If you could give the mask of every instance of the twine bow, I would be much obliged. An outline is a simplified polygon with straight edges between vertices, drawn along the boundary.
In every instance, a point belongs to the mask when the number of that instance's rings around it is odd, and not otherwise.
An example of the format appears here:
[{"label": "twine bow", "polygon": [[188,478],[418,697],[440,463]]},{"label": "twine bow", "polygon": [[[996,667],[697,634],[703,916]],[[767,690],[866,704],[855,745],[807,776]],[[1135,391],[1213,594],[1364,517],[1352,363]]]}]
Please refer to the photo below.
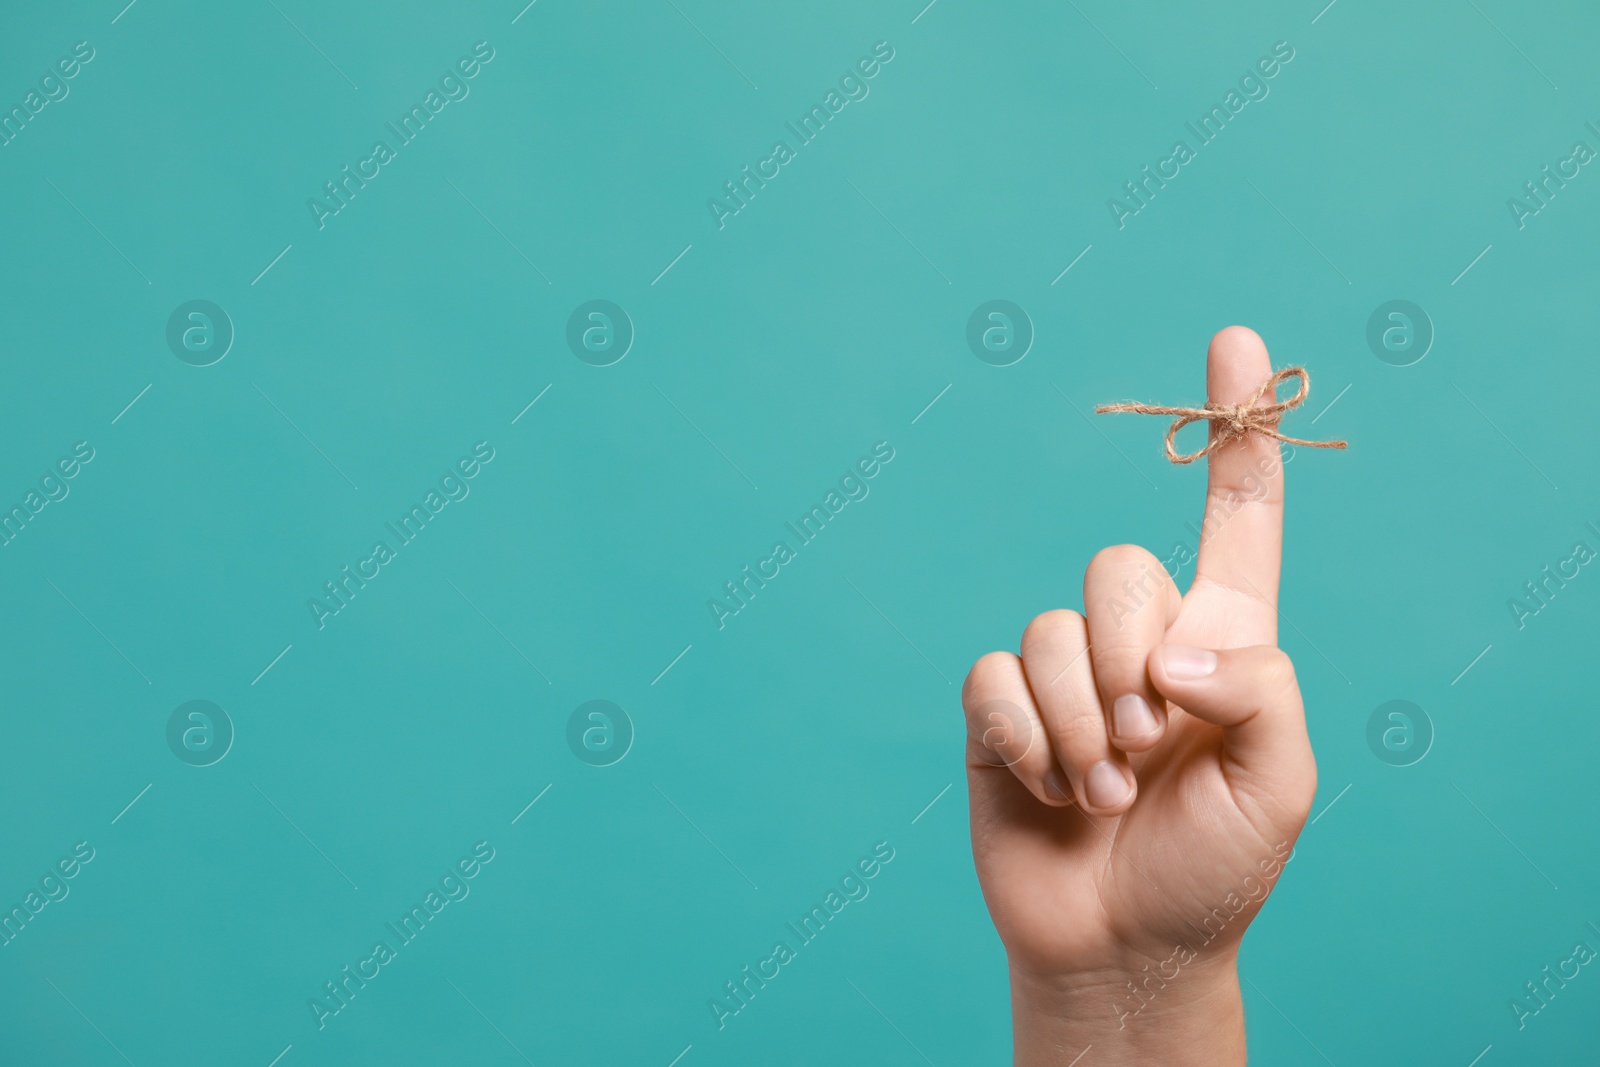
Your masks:
[{"label": "twine bow", "polygon": [[[1293,366],[1280,370],[1265,382],[1248,401],[1237,405],[1224,405],[1209,401],[1203,408],[1158,406],[1133,402],[1103,405],[1096,407],[1096,413],[1125,413],[1177,416],[1166,435],[1165,446],[1168,459],[1175,464],[1189,464],[1233,440],[1257,433],[1289,444],[1320,448],[1345,449],[1348,443],[1343,440],[1319,441],[1304,440],[1283,435],[1277,428],[1282,415],[1306,401],[1310,391],[1309,375],[1303,367]],[[1185,426],[1197,421],[1210,421],[1212,429],[1210,439],[1204,447],[1192,453],[1182,455],[1174,447],[1175,435]],[[1299,379],[1299,387],[1295,395],[1286,400],[1277,400],[1277,387],[1291,378]],[[1257,407],[1263,397],[1272,397],[1272,403]]]}]

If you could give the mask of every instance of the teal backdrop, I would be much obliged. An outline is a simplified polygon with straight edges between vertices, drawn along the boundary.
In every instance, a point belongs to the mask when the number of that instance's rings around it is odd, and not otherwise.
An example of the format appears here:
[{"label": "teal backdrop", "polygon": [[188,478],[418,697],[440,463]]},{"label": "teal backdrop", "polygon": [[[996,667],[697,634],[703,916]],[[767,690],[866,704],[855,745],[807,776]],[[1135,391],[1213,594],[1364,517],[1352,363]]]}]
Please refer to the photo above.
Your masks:
[{"label": "teal backdrop", "polygon": [[[1006,969],[969,857],[959,687],[967,667],[1049,607],[1080,607],[1083,566],[1105,544],[1142,543],[1188,583],[1205,474],[1162,458],[1160,420],[1090,415],[1108,400],[1199,401],[1210,334],[1243,322],[1316,385],[1288,432],[1350,439],[1349,452],[1291,452],[1282,639],[1301,671],[1321,782],[1314,818],[1242,954],[1250,1040],[1259,1063],[1507,1065],[1592,1062],[1600,1013],[1600,879],[1594,706],[1600,500],[1595,458],[1600,10],[1574,0],[1180,4],[646,0],[314,5],[306,0],[69,0],[1,12],[0,507],[5,770],[0,777],[0,1060],[63,1064],[992,1064],[1010,1056]],[[788,928],[817,906],[829,918],[810,942]],[[827,522],[807,540],[790,528],[817,505]]]}]

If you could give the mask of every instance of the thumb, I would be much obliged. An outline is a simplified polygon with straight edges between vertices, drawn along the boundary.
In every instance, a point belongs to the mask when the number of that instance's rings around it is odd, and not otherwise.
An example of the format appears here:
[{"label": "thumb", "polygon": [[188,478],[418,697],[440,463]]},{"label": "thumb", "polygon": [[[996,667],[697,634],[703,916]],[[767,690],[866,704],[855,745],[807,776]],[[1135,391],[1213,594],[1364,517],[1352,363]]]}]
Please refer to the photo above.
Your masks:
[{"label": "thumb", "polygon": [[1224,773],[1236,797],[1272,818],[1277,828],[1298,830],[1311,809],[1316,787],[1316,767],[1307,732],[1301,696],[1291,659],[1276,646],[1264,645],[1213,651],[1166,643],[1151,650],[1147,673],[1159,693],[1189,714],[1223,729]]}]

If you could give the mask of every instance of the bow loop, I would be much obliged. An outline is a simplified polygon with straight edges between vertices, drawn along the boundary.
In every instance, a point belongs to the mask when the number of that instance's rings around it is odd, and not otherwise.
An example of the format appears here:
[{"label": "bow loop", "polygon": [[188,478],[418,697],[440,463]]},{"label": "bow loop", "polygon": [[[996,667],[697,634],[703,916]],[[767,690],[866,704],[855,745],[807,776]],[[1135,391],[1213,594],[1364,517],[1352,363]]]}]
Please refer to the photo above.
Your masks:
[{"label": "bow loop", "polygon": [[[1132,402],[1097,406],[1096,413],[1128,413],[1176,416],[1166,435],[1165,446],[1168,458],[1176,464],[1187,464],[1206,456],[1231,441],[1256,433],[1290,444],[1320,448],[1345,449],[1348,443],[1342,440],[1312,441],[1289,437],[1279,432],[1278,425],[1284,413],[1299,406],[1308,398],[1310,390],[1309,375],[1303,367],[1285,367],[1270,377],[1247,402],[1237,405],[1225,405],[1210,401],[1202,408],[1158,406]],[[1211,438],[1203,448],[1188,454],[1179,453],[1175,446],[1176,435],[1186,425],[1207,420],[1211,425]],[[1277,397],[1277,388],[1292,377],[1298,380],[1298,388],[1292,397],[1283,400]],[[1271,403],[1262,405],[1261,400],[1271,397]]]}]

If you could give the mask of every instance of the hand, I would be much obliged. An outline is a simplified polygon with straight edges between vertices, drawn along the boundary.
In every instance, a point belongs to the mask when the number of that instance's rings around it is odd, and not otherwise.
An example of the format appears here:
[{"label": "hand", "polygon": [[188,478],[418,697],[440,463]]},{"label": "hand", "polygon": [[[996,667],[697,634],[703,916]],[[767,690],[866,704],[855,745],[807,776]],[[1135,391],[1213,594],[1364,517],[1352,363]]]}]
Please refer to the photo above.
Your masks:
[{"label": "hand", "polygon": [[[1036,617],[1021,636],[1021,655],[993,652],[976,662],[964,685],[972,839],[977,873],[1011,966],[1017,1064],[1065,1064],[1093,1042],[1097,1067],[1111,1063],[1244,1064],[1243,1026],[1235,964],[1238,943],[1282,869],[1314,800],[1316,771],[1292,663],[1276,646],[1284,473],[1277,441],[1250,434],[1212,452],[1196,577],[1181,596],[1157,557],[1135,545],[1102,549],[1083,578],[1085,615],[1061,608]],[[1253,330],[1231,326],[1213,337],[1208,354],[1208,395],[1223,404],[1244,403],[1272,372],[1266,347]]]}]

